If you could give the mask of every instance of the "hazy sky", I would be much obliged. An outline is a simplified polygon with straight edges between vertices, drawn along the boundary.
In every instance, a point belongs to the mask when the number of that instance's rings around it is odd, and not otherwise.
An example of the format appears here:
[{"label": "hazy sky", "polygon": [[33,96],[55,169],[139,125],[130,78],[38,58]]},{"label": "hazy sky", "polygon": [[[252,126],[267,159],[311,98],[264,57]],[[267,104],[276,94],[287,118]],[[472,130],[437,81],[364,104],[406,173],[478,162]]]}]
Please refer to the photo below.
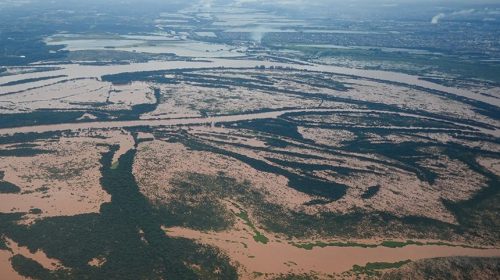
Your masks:
[{"label": "hazy sky", "polygon": [[270,10],[299,15],[309,16],[321,15],[326,16],[330,15],[337,18],[368,19],[414,19],[438,23],[443,20],[481,20],[500,21],[500,0],[79,0],[0,0],[0,13],[3,6],[23,6],[35,3],[54,7],[58,4],[70,9],[74,5],[78,5],[77,9],[87,6],[112,6],[116,4],[116,8],[131,9],[136,5],[143,9],[151,6],[152,10],[171,7],[175,4],[180,5],[191,5],[206,9],[222,5],[226,7],[247,7]]}]

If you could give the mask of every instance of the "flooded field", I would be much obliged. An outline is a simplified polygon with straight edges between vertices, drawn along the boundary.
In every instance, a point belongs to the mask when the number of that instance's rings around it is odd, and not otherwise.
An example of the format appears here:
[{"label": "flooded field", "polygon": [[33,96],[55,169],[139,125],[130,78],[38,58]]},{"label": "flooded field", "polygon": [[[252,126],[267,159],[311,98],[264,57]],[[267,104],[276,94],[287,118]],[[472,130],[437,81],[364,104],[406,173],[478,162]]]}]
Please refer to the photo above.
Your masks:
[{"label": "flooded field", "polygon": [[[371,70],[354,69],[325,65],[298,65],[283,63],[275,63],[266,61],[246,60],[215,59],[207,60],[190,62],[184,61],[172,61],[164,62],[154,61],[146,63],[138,63],[127,65],[99,66],[92,66],[72,64],[70,65],[58,65],[65,69],[55,71],[30,74],[24,74],[13,76],[0,77],[0,84],[4,84],[21,79],[29,79],[42,77],[48,74],[52,76],[63,75],[73,79],[94,77],[98,78],[104,75],[109,75],[128,72],[135,72],[189,68],[218,68],[222,67],[227,68],[253,68],[258,66],[290,68],[299,70],[312,71],[354,76],[404,84],[412,86],[416,86],[439,91],[480,101],[486,102],[493,105],[500,105],[500,98],[492,96],[486,96],[469,91],[461,89],[445,86],[422,80],[417,76],[391,72]],[[7,86],[1,87],[0,96],[22,90],[22,88],[14,88]]]},{"label": "flooded field", "polygon": [[[348,14],[358,3],[324,5],[319,1],[308,3],[307,9],[296,9],[300,1],[172,1],[119,2],[80,3],[55,0],[48,3],[28,1],[0,1],[0,107],[0,280],[35,279],[255,279],[259,280],[310,279],[358,279],[385,280],[407,275],[415,279],[496,279],[500,258],[500,116],[500,95],[497,33],[494,22],[495,8],[434,7],[410,14],[402,13],[387,21],[385,11],[398,10],[399,6],[370,4],[370,9]],[[354,19],[366,13],[378,18]],[[426,15],[437,8],[441,14]]]},{"label": "flooded field", "polygon": [[[169,34],[154,34],[143,36],[137,36],[133,35],[117,37],[93,36],[83,36],[71,34],[61,34],[53,37],[49,37],[46,41],[48,45],[65,45],[65,50],[73,51],[92,50],[110,50],[146,53],[164,53],[173,54],[182,57],[212,58],[215,57],[240,57],[245,55],[245,49],[232,47],[227,45],[220,44],[199,42],[185,39],[185,36],[173,36]],[[207,35],[202,33],[201,35]]]},{"label": "flooded field", "polygon": [[[496,151],[490,137],[499,137],[498,122],[476,112],[474,103],[462,103],[459,98],[496,104],[498,98],[424,81],[415,76],[378,71],[351,69],[322,65],[301,65],[253,60],[233,60],[216,58],[206,61],[155,61],[144,63],[96,66],[72,64],[59,65],[60,69],[0,77],[2,110],[7,114],[31,112],[47,108],[82,111],[66,122],[0,128],[0,135],[13,137],[24,134],[64,133],[72,136],[66,140],[61,140],[55,158],[45,155],[26,158],[4,157],[9,164],[1,167],[5,181],[21,187],[21,193],[0,194],[0,213],[26,213],[18,224],[36,224],[43,219],[102,212],[101,207],[113,201],[100,185],[99,156],[109,150],[105,145],[116,145],[111,169],[121,169],[120,158],[132,152],[138,152],[133,171],[141,192],[160,212],[182,223],[165,222],[166,236],[190,240],[219,249],[237,266],[240,277],[251,279],[289,273],[347,276],[356,275],[352,267],[376,263],[397,263],[401,261],[454,256],[499,257],[499,250],[442,245],[407,245],[401,248],[344,246],[302,248],[293,242],[312,243],[338,236],[357,242],[324,226],[310,228],[306,236],[302,236],[293,229],[295,222],[300,230],[304,222],[299,216],[325,218],[321,215],[353,215],[358,212],[392,214],[397,223],[408,216],[423,217],[450,227],[459,227],[461,221],[442,203],[443,199],[455,203],[468,200],[490,184],[490,175],[456,159],[445,151],[427,146],[455,142]],[[378,155],[376,151],[358,150],[350,145],[366,138],[367,145],[420,143],[419,152],[444,154],[412,161],[410,167],[392,154]],[[453,233],[445,238],[436,229],[424,234],[411,227],[408,234],[389,232],[369,224],[378,239],[386,235],[389,240],[415,239],[459,242],[467,246],[492,244],[487,234],[470,242],[466,237]],[[199,184],[197,180],[219,184],[236,184],[235,188],[253,187],[251,192],[228,189],[229,193],[207,189],[188,198],[175,184]],[[73,179],[82,185],[75,185],[63,174],[50,175],[50,165],[60,169],[63,163],[75,163],[73,156],[88,170]],[[200,225],[191,218],[179,215],[185,207],[196,214],[207,202],[215,218],[213,226]],[[112,80],[126,73],[160,73],[161,79],[181,81],[176,84],[163,83],[149,77],[118,84]],[[482,156],[476,159],[485,168],[496,172],[497,158]],[[105,256],[95,256],[85,261],[95,267],[106,267]],[[479,136],[473,141],[452,138],[456,132]],[[289,223],[275,219],[273,224],[270,210],[291,218]],[[197,153],[185,149],[190,142],[209,150]],[[227,208],[227,199],[234,196],[242,209]],[[251,226],[236,215],[239,211],[254,217]],[[410,109],[398,111],[372,105],[383,104]],[[141,132],[146,142],[155,139],[155,145],[137,144]],[[266,243],[254,241],[253,230],[265,237]],[[276,122],[271,130],[257,122]],[[163,141],[178,141],[180,136],[183,144],[165,145]],[[336,82],[334,89],[325,85],[322,79]],[[30,166],[30,177],[22,172],[21,166]],[[206,87],[217,78],[221,81],[217,87]],[[319,184],[316,190],[303,188],[308,184]],[[47,150],[53,144],[34,142]],[[320,184],[331,184],[332,191],[326,191]],[[454,96],[451,100],[431,90]],[[165,203],[173,197],[180,205]],[[17,79],[35,82],[12,84]],[[135,115],[119,115],[137,109]],[[99,110],[90,111],[96,104],[101,104]],[[41,162],[51,163],[40,170]],[[381,131],[396,131],[390,135]],[[233,81],[244,82],[236,86]]]},{"label": "flooded field", "polygon": [[234,261],[241,265],[242,273],[249,278],[253,273],[258,272],[265,274],[284,274],[293,272],[298,274],[313,271],[323,275],[340,275],[350,271],[356,265],[364,266],[368,263],[382,262],[393,263],[403,260],[416,260],[429,258],[463,256],[486,257],[500,257],[500,249],[476,249],[446,246],[421,246],[411,245],[400,248],[389,248],[380,246],[376,248],[342,247],[336,247],[314,248],[310,250],[295,247],[284,240],[272,240],[266,244],[256,243],[247,229],[241,228],[235,231],[218,233],[214,232],[201,232],[183,228],[165,228],[166,234],[173,237],[193,239],[203,244],[208,244],[219,247],[229,254]]}]

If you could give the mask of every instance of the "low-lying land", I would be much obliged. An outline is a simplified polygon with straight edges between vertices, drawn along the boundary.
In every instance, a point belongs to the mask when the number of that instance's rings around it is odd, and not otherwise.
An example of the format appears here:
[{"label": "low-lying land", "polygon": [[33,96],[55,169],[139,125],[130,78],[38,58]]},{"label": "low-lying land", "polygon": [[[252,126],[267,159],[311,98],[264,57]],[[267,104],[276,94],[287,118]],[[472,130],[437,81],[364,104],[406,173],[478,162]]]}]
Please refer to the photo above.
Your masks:
[{"label": "low-lying land", "polygon": [[[32,9],[29,14],[44,24],[28,25],[24,16],[5,15],[3,7],[12,9],[13,1],[0,1],[0,156],[0,279],[433,279],[491,279],[500,278],[500,87],[498,83],[498,35],[491,22],[481,21],[470,25],[453,22],[420,31],[422,22],[392,22],[390,28],[377,21],[362,23],[300,16],[298,20],[265,10],[244,8],[262,1],[240,1],[229,10],[209,0],[192,7],[180,1],[169,1],[171,13],[139,7],[130,14],[122,12],[130,1],[104,9],[97,16],[75,9],[68,10],[51,1],[59,9]],[[448,33],[478,36],[478,40],[463,40]],[[422,48],[421,40],[433,49]],[[483,33],[477,25],[490,30]]]}]

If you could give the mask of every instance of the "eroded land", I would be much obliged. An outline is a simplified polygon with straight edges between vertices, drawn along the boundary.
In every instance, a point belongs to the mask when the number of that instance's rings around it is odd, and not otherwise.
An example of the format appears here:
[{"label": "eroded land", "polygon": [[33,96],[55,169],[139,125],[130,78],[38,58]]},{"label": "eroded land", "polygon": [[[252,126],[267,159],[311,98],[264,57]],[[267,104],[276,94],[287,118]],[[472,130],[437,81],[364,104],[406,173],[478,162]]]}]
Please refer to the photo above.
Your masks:
[{"label": "eroded land", "polygon": [[[464,274],[485,279],[498,277],[500,262],[500,100],[498,84],[473,79],[458,84],[458,75],[437,80],[393,65],[380,70],[360,62],[332,63],[332,59],[311,52],[323,46],[282,45],[290,51],[280,53],[272,42],[241,42],[230,15],[221,11],[213,26],[224,26],[227,31],[120,35],[95,35],[55,34],[44,39],[48,46],[64,45],[65,58],[5,68],[0,75],[0,279],[322,279],[428,279],[428,273],[446,278]],[[176,16],[163,15],[154,22],[162,28],[194,23],[196,13],[188,10]],[[288,26],[287,18],[276,17],[274,23]],[[102,54],[112,56],[114,61],[102,61]],[[228,39],[232,33],[239,44]]]}]

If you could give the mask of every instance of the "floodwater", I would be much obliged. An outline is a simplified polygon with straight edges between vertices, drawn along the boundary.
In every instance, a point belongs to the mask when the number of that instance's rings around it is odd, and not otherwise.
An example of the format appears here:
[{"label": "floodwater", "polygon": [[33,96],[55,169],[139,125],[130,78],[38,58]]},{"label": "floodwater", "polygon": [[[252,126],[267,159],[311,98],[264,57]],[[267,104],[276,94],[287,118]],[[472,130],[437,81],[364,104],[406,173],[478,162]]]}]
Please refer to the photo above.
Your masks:
[{"label": "floodwater", "polygon": [[[119,128],[145,126],[151,127],[172,126],[192,125],[225,123],[261,119],[273,119],[288,113],[311,112],[383,112],[387,111],[365,110],[326,109],[294,109],[292,110],[281,110],[269,112],[243,114],[223,116],[216,116],[204,118],[200,117],[194,118],[170,119],[156,119],[146,120],[124,121],[91,122],[77,123],[67,123],[50,125],[30,126],[11,128],[0,129],[0,135],[12,135],[16,133],[38,133],[64,131],[68,130],[75,131],[79,130],[98,129]],[[481,132],[496,136],[500,136],[500,130],[491,130],[480,128]],[[417,116],[410,114],[400,114],[407,116]],[[472,126],[471,129],[477,129]]]},{"label": "floodwater", "polygon": [[234,231],[218,233],[212,232],[201,232],[184,228],[166,228],[167,235],[173,237],[180,237],[197,240],[199,242],[219,247],[227,253],[231,259],[241,264],[250,272],[275,273],[287,273],[291,271],[302,272],[314,271],[327,274],[349,271],[355,265],[365,265],[370,262],[387,262],[392,263],[404,260],[415,260],[428,258],[457,256],[500,257],[500,249],[478,249],[435,245],[425,246],[412,245],[400,248],[377,247],[373,248],[349,247],[326,247],[322,248],[316,247],[311,250],[298,248],[284,241],[271,240],[268,244],[256,243],[246,231]]},{"label": "floodwater", "polygon": [[24,280],[25,278],[20,275],[13,269],[10,260],[11,256],[12,258],[12,253],[6,250],[0,250],[0,279],[13,280]]},{"label": "floodwater", "polygon": [[[212,57],[230,57],[241,56],[245,54],[227,46],[200,42],[180,40],[159,40],[153,44],[147,43],[152,37],[126,37],[119,40],[103,39],[87,39],[69,38],[54,43],[68,45],[67,49],[106,49],[110,47],[121,50],[156,53],[166,52],[184,56],[207,58],[210,60],[178,61],[154,61],[124,65],[108,65],[102,66],[70,64],[56,66],[62,68],[52,71],[29,73],[0,77],[0,84],[27,79],[65,75],[66,77],[10,86],[0,87],[0,95],[22,91],[35,87],[40,87],[65,80],[84,78],[94,78],[99,79],[104,75],[132,72],[183,69],[192,68],[196,69],[209,68],[252,68],[263,65],[267,67],[276,66],[299,70],[332,73],[399,83],[435,90],[488,103],[500,107],[500,98],[490,95],[483,95],[464,89],[445,86],[423,80],[418,76],[386,71],[357,69],[327,65],[313,64],[305,65],[254,60],[243,60]],[[272,241],[266,245],[254,242],[251,236],[241,237],[242,233],[204,233],[186,229],[169,229],[169,235],[194,239],[222,248],[235,260],[241,263],[248,269],[252,271],[275,273],[285,273],[291,270],[313,270],[326,273],[335,273],[350,270],[354,264],[363,265],[369,262],[395,262],[408,259],[414,260],[426,258],[453,256],[500,256],[500,249],[478,249],[443,246],[408,246],[401,248],[389,248],[329,247],[306,250],[295,247],[285,242]],[[199,118],[96,122],[47,125],[0,129],[0,135],[20,133],[113,128],[119,128],[139,126],[171,126],[194,125],[234,122],[248,120],[276,118],[286,113],[303,112],[347,111],[345,110],[311,109],[299,109],[270,112]],[[13,255],[7,251],[0,251],[1,279],[23,279],[11,268],[8,259]],[[9,245],[14,251],[35,259],[49,269],[57,266],[41,252],[32,254],[10,241]],[[12,197],[11,201],[16,201],[15,205],[3,205],[4,211],[21,206],[29,209],[34,201],[17,200]],[[119,155],[132,148],[132,142],[128,136],[123,136]],[[499,130],[481,130],[499,138]],[[57,204],[66,208],[65,204]]]},{"label": "floodwater", "polygon": [[431,54],[437,54],[439,53],[434,53],[427,50],[404,48],[376,47],[378,46],[349,46],[330,44],[299,44],[296,46],[303,47],[323,48],[326,49],[335,49],[358,50],[368,50],[375,49],[387,52],[404,52],[412,54],[418,54],[422,55]]},{"label": "floodwater", "polygon": [[75,123],[49,125],[31,126],[12,128],[0,129],[0,135],[20,133],[28,133],[32,132],[39,133],[61,131],[71,130],[73,131],[77,130],[96,129],[119,128],[130,127],[147,126],[151,127],[158,126],[175,126],[201,124],[209,124],[233,122],[248,120],[265,119],[277,118],[279,116],[287,113],[302,112],[323,112],[329,110],[321,109],[299,109],[295,110],[288,110],[268,112],[261,113],[245,114],[225,116],[219,116],[204,118],[165,119],[155,120],[116,121]]},{"label": "floodwater", "polygon": [[[182,39],[157,35],[139,36],[127,35],[129,36],[93,37],[78,36],[71,34],[65,34],[64,36],[60,35],[53,37],[49,37],[46,41],[48,45],[65,45],[65,50],[73,51],[88,50],[114,50],[156,54],[165,53],[171,53],[178,56],[203,58],[224,57],[239,57],[244,56],[245,49],[231,47],[227,45]],[[240,52],[235,51],[240,50]]]},{"label": "floodwater", "polygon": [[123,131],[120,133],[114,133],[113,138],[114,139],[118,139],[119,141],[119,150],[114,153],[112,163],[117,163],[119,159],[122,155],[126,153],[130,150],[134,148],[135,142],[133,137],[130,133],[130,132]]},{"label": "floodwater", "polygon": [[[324,72],[328,73],[357,76],[363,78],[375,79],[389,82],[393,82],[435,90],[480,101],[500,107],[500,98],[492,96],[475,93],[465,89],[450,87],[423,80],[418,76],[388,71],[358,69],[318,64],[302,65],[287,63],[281,63],[265,61],[216,58],[211,58],[210,60],[188,61],[153,61],[142,63],[137,63],[126,65],[111,65],[101,66],[72,64],[60,65],[63,69],[49,72],[32,73],[10,76],[0,77],[0,84],[23,79],[45,77],[49,75],[68,75],[68,79],[75,78],[87,78],[92,77],[99,78],[104,75],[132,72],[163,70],[183,69],[188,68],[194,69],[223,67],[226,68],[252,68],[263,65],[267,67],[273,66],[286,67],[299,70]],[[20,90],[24,87],[29,87],[29,83],[18,87],[0,87],[0,95]]]},{"label": "floodwater", "polygon": [[59,268],[63,266],[62,265],[59,260],[49,258],[44,252],[39,250],[33,253],[26,247],[19,246],[16,242],[7,238],[7,245],[12,251],[14,255],[16,254],[20,254],[28,258],[35,260],[45,268],[49,270],[54,270]]},{"label": "floodwater", "polygon": [[35,253],[31,253],[28,248],[19,246],[17,243],[10,239],[6,239],[7,246],[9,247],[11,251],[7,250],[0,250],[0,279],[5,280],[24,280],[28,278],[22,276],[17,273],[13,268],[11,264],[10,258],[17,254],[19,254],[36,261],[40,264],[45,268],[49,270],[54,270],[63,267],[59,260],[49,258],[43,251],[36,251]]},{"label": "floodwater", "polygon": [[[407,259],[415,260],[424,258],[467,255],[468,256],[500,256],[500,249],[484,250],[458,247],[436,246],[408,246],[401,248],[379,248],[337,247],[315,248],[309,251],[295,247],[285,242],[271,242],[265,245],[258,243],[247,237],[248,248],[243,248],[239,238],[231,235],[216,240],[210,233],[202,233],[185,229],[171,229],[169,235],[196,239],[219,247],[229,252],[232,257],[254,271],[276,273],[287,272],[291,269],[290,265],[293,261],[292,269],[311,269],[325,273],[340,272],[351,269],[353,264],[363,265],[369,262],[394,262]],[[469,98],[500,106],[500,98],[477,94],[464,89],[449,87],[422,80],[418,76],[384,71],[355,69],[325,65],[303,65],[252,60],[218,59],[211,59],[207,61],[155,61],[125,65],[115,65],[97,66],[70,64],[57,66],[63,69],[53,71],[24,74],[0,77],[0,84],[18,80],[61,75],[67,75],[67,79],[87,78],[92,77],[99,78],[103,75],[131,72],[193,68],[251,68],[262,65],[268,67],[272,66],[289,67],[294,69],[342,74],[418,86]],[[174,126],[221,123],[260,119],[276,118],[286,113],[305,112],[346,111],[344,110],[312,109],[281,110],[280,111],[205,118],[197,118],[150,120],[95,122],[48,125],[0,129],[0,135],[20,133],[96,129],[142,126]],[[19,279],[9,266],[5,266],[9,257],[7,251],[0,251],[0,266],[3,276],[8,275],[9,279]],[[33,83],[12,86],[0,87],[0,96],[10,92],[21,91],[33,87]],[[36,82],[37,87],[55,82],[54,80]],[[498,137],[500,130],[481,130]],[[123,150],[130,148],[124,140]],[[225,239],[237,242],[226,242]]]}]

